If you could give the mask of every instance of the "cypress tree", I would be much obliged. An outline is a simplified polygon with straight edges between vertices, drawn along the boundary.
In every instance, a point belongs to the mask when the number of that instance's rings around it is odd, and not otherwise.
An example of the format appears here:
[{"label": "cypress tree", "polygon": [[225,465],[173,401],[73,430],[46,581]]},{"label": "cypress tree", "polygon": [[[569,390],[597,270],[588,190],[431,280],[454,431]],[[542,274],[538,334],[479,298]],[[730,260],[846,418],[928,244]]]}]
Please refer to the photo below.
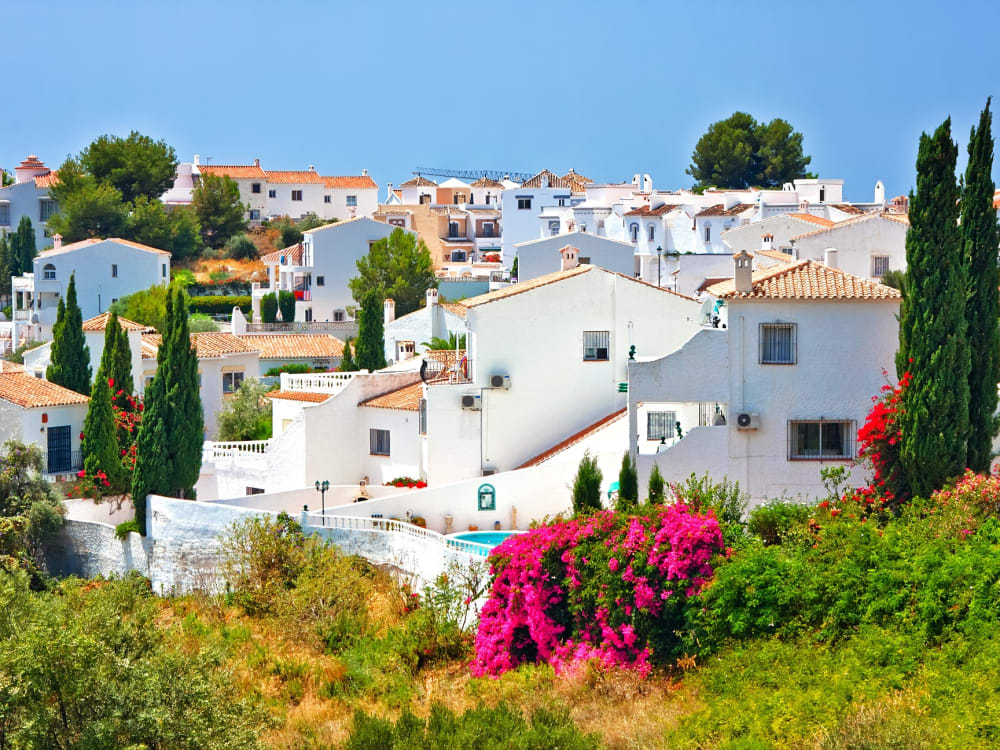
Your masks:
[{"label": "cypress tree", "polygon": [[966,465],[969,426],[969,384],[970,356],[966,333],[965,307],[968,278],[958,223],[959,192],[955,177],[957,147],[950,137],[950,117],[930,136],[922,133],[918,152],[916,193],[910,192],[910,228],[906,236],[907,290],[900,311],[900,346],[897,355],[897,375],[910,371],[913,382],[904,392],[902,402],[900,455],[909,488],[914,494],[926,496],[950,478],[962,473]]},{"label": "cypress tree", "polygon": [[664,496],[664,481],[656,463],[655,462],[651,471],[648,482],[648,499],[650,503],[659,505],[663,504]]},{"label": "cypress tree", "polygon": [[969,433],[967,466],[977,472],[988,472],[992,453],[992,439],[997,433],[997,384],[1000,378],[1000,297],[998,293],[1000,233],[993,203],[995,187],[992,177],[994,142],[991,131],[992,117],[988,98],[977,128],[972,128],[968,149],[969,156],[961,205],[961,231],[965,257],[969,270],[969,291],[965,307],[971,366],[969,377]]},{"label": "cypress tree", "polygon": [[638,500],[638,478],[636,468],[629,451],[625,451],[623,457],[619,475],[619,496],[616,510],[623,511],[628,511],[636,505]]},{"label": "cypress tree", "polygon": [[12,291],[12,283],[11,278],[15,273],[15,269],[12,263],[10,244],[7,231],[0,231],[0,300],[5,302],[11,299]]},{"label": "cypress tree", "polygon": [[[102,367],[93,383],[87,414],[85,419],[82,446],[85,473],[96,482],[102,491],[109,489],[116,492],[124,490],[124,473],[120,458],[120,450],[116,433],[115,421],[111,399],[111,389]],[[103,484],[98,475],[102,470],[106,476],[107,485]]]},{"label": "cypress tree", "polygon": [[51,348],[51,363],[47,370],[46,378],[50,381],[85,395],[90,394],[91,384],[90,348],[86,345],[82,325],[82,316],[77,300],[74,274],[71,274],[64,303],[61,297],[57,310],[57,321],[53,328],[53,340]]},{"label": "cypress tree", "polygon": [[31,221],[27,216],[22,216],[16,230],[11,238],[10,245],[13,276],[33,271],[33,260],[37,253],[35,234]]},{"label": "cypress tree", "polygon": [[369,371],[375,371],[386,366],[384,351],[384,323],[383,300],[377,291],[372,290],[366,293],[363,300],[359,318],[359,331],[355,351],[356,365],[358,369],[365,369]]},{"label": "cypress tree", "polygon": [[200,473],[204,436],[204,422],[200,393],[197,352],[190,335],[186,302],[183,290],[179,287],[174,290],[172,315],[168,307],[168,341],[163,363],[158,365],[158,369],[166,366],[165,390],[168,410],[165,422],[169,458],[169,487],[179,497],[185,497],[194,486]]},{"label": "cypress tree", "polygon": [[146,495],[153,493],[161,494],[166,492],[168,478],[167,447],[165,416],[168,408],[165,397],[163,379],[158,372],[145,392],[143,417],[137,436],[137,456],[135,468],[132,477],[131,494],[135,512],[135,519],[142,535],[147,535],[146,505]]},{"label": "cypress tree", "polygon": [[357,368],[352,356],[351,345],[352,339],[348,338],[344,344],[344,348],[340,365],[338,369],[341,372],[346,372],[355,371]]},{"label": "cypress tree", "polygon": [[100,367],[113,383],[113,391],[112,402],[120,409],[128,411],[132,410],[128,397],[134,393],[134,383],[132,371],[131,351],[126,331],[121,327],[117,314],[112,312],[108,319]]},{"label": "cypress tree", "polygon": [[601,494],[601,486],[603,478],[603,474],[596,459],[586,451],[580,463],[572,487],[572,506],[574,514],[587,514],[602,509]]}]

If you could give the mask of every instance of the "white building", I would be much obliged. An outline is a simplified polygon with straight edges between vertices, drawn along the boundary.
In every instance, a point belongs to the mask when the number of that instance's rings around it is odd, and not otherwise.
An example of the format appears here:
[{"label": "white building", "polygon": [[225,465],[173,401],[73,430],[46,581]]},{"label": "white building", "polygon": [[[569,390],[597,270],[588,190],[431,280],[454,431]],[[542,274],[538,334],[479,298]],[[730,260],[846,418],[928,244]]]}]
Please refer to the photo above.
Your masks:
[{"label": "white building", "polygon": [[905,239],[909,226],[908,216],[904,214],[876,213],[872,212],[797,235],[792,240],[796,258],[817,260],[842,269],[848,273],[877,280],[890,270],[904,271],[906,267]]},{"label": "white building", "polygon": [[49,187],[58,180],[57,173],[52,171],[32,153],[15,170],[15,184],[0,188],[0,231],[14,232],[23,217],[30,219],[35,233],[36,247],[40,249],[49,245],[50,241],[46,235],[46,225],[50,216],[56,213],[58,209],[57,203],[49,194]]},{"label": "white building", "polygon": [[357,274],[357,261],[366,256],[374,242],[389,237],[397,227],[365,217],[359,217],[351,220],[340,221],[303,232],[303,241],[297,245],[265,255],[260,258],[268,268],[269,281],[265,284],[254,284],[252,288],[252,309],[255,321],[260,321],[260,301],[266,294],[291,290],[296,296],[295,320],[301,322],[328,321],[341,322],[350,319],[346,308],[355,305],[347,282]]},{"label": "white building", "polygon": [[[503,257],[508,265],[512,262],[516,245],[539,237],[539,218],[549,207],[570,207],[574,202],[581,203],[584,199],[581,182],[572,182],[556,175],[548,170],[544,170],[518,186],[506,189],[501,193],[502,219],[502,249]],[[575,197],[573,191],[578,191]]]},{"label": "white building", "polygon": [[384,301],[384,336],[385,358],[390,364],[410,359],[426,351],[426,344],[434,338],[448,340],[453,333],[458,338],[467,334],[467,325],[466,316],[468,308],[462,303],[440,302],[437,289],[429,289],[426,293],[425,306],[399,318],[395,317],[395,302],[391,298]]},{"label": "white building", "polygon": [[[524,281],[550,273],[562,267],[561,249],[568,245],[579,250],[579,264],[592,265],[634,277],[639,269],[639,261],[632,244],[580,231],[575,231],[516,244],[515,248],[518,265],[517,281]],[[651,283],[657,283],[654,272]]]},{"label": "white building", "polygon": [[44,453],[43,470],[46,474],[58,476],[72,475],[82,466],[80,439],[88,407],[89,398],[58,385],[22,372],[7,372],[0,372],[0,443],[11,440],[38,445]]},{"label": "white building", "polygon": [[156,285],[168,285],[170,278],[170,253],[135,242],[115,238],[101,239],[93,238],[66,245],[56,235],[54,248],[37,254],[34,260],[32,273],[12,278],[14,324],[30,328],[32,336],[39,340],[50,338],[59,300],[64,297],[71,274],[75,276],[78,303],[84,320],[99,315],[118,299]]},{"label": "white building", "polygon": [[[813,497],[824,494],[819,471],[826,466],[846,466],[857,484],[862,481],[861,471],[852,466],[856,453],[855,437],[884,381],[883,370],[892,370],[897,343],[899,291],[810,260],[784,263],[754,274],[750,253],[735,255],[735,277],[708,290],[727,304],[729,329],[703,328],[669,355],[654,358],[640,357],[629,368],[628,401],[632,452],[639,458],[640,487],[644,487],[654,461],[667,481],[681,481],[693,473],[739,481],[755,502],[784,495]],[[684,436],[677,440],[675,428],[679,421]]]},{"label": "white building", "polygon": [[771,249],[786,253],[794,259],[794,246],[793,239],[805,233],[834,226],[835,222],[829,219],[811,214],[795,213],[780,213],[749,224],[742,224],[723,232],[722,239],[729,251],[736,253],[743,251],[754,253],[762,247],[762,241],[765,236],[770,236]]}]

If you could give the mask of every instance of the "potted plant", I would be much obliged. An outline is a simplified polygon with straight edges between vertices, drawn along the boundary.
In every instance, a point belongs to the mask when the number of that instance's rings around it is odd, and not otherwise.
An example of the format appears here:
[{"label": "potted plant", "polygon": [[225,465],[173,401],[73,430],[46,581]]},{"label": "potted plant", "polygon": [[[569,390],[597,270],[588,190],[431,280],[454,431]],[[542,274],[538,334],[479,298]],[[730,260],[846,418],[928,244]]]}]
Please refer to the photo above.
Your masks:
[{"label": "potted plant", "polygon": [[480,530],[477,524],[469,524],[468,527],[468,531],[473,532]]}]

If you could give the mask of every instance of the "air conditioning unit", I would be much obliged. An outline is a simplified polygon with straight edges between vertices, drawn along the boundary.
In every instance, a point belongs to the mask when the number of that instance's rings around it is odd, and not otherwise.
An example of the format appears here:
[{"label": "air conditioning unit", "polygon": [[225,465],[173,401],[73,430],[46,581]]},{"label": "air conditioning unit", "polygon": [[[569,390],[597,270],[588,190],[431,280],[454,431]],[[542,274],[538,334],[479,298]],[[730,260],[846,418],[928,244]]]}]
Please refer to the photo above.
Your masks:
[{"label": "air conditioning unit", "polygon": [[481,396],[478,394],[467,394],[461,396],[461,405],[463,409],[470,410],[481,410]]},{"label": "air conditioning unit", "polygon": [[755,430],[759,429],[760,416],[756,413],[744,412],[739,412],[736,416],[736,425],[738,430]]},{"label": "air conditioning unit", "polygon": [[490,375],[490,387],[493,389],[502,389],[509,390],[511,387],[511,379],[509,375],[498,374]]}]

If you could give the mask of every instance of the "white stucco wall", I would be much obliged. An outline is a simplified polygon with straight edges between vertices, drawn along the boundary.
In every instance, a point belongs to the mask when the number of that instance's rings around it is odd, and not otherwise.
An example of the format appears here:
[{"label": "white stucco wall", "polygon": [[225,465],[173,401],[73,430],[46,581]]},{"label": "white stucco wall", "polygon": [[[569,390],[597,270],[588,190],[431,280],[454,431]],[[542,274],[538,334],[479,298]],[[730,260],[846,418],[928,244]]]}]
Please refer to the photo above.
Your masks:
[{"label": "white stucco wall", "polygon": [[579,249],[581,257],[589,258],[589,264],[631,276],[635,273],[635,251],[631,244],[577,231],[520,243],[515,246],[518,262],[518,280],[522,282],[539,276],[561,270],[562,259],[559,251],[567,244]]},{"label": "white stucco wall", "polygon": [[888,255],[890,270],[906,270],[905,240],[909,225],[896,220],[880,217],[873,217],[861,220],[849,221],[818,234],[801,237],[795,243],[798,258],[824,261],[826,248],[837,249],[837,266],[847,272],[865,278],[876,279],[873,274],[873,255]]}]

